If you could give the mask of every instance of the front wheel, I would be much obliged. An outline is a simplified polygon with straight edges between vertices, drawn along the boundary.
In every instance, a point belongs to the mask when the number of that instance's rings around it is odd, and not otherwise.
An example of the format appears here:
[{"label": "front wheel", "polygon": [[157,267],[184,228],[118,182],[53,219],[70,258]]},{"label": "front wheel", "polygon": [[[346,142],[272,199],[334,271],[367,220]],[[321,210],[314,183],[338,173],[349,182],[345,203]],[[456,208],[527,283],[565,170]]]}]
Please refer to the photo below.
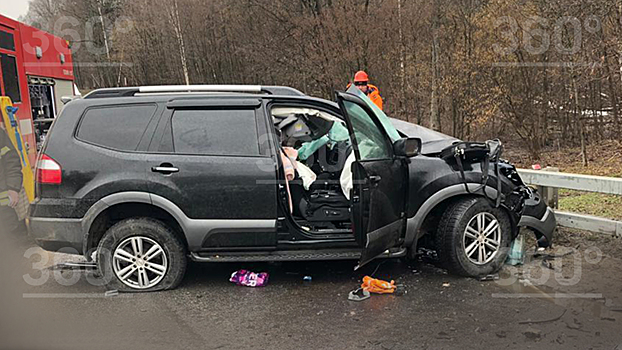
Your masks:
[{"label": "front wheel", "polygon": [[185,273],[187,262],[185,247],[172,230],[161,222],[147,218],[135,218],[122,221],[111,227],[105,234],[99,244],[97,254],[97,261],[99,269],[109,288],[125,291],[132,291],[136,292],[165,290],[175,288],[181,281]]},{"label": "front wheel", "polygon": [[437,253],[442,264],[451,272],[462,276],[475,277],[485,276],[496,272],[500,269],[507,258],[512,238],[512,229],[511,222],[506,212],[500,208],[494,208],[485,198],[467,198],[457,200],[447,207],[441,219],[436,236]]}]

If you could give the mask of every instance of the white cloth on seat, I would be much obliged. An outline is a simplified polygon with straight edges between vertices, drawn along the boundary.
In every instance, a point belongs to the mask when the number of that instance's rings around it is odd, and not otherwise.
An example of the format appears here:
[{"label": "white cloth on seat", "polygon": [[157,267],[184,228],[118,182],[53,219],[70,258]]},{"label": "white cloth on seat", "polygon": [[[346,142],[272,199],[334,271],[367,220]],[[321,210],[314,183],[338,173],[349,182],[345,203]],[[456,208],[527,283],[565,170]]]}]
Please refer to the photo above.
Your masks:
[{"label": "white cloth on seat", "polygon": [[308,191],[312,183],[317,179],[317,175],[307,166],[299,161],[296,161],[296,165],[295,166],[297,170],[299,175],[303,182],[303,186],[306,191]]},{"label": "white cloth on seat", "polygon": [[348,157],[345,162],[344,167],[340,176],[340,182],[341,188],[345,197],[350,201],[350,192],[353,187],[352,171],[351,168],[353,163],[356,159],[354,152],[352,152]]}]

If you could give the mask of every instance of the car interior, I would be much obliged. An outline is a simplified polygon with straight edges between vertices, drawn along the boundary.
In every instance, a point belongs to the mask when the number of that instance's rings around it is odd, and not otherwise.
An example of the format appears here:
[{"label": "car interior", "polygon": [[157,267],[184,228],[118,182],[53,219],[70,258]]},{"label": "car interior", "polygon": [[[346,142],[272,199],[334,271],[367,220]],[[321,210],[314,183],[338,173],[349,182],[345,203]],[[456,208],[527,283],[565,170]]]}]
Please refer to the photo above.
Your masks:
[{"label": "car interior", "polygon": [[295,222],[306,231],[340,233],[351,232],[350,197],[352,182],[351,165],[355,158],[348,131],[344,121],[326,112],[310,108],[278,106],[270,109],[276,133],[279,138],[281,150],[281,158],[286,177],[285,184],[288,192],[290,212]]}]

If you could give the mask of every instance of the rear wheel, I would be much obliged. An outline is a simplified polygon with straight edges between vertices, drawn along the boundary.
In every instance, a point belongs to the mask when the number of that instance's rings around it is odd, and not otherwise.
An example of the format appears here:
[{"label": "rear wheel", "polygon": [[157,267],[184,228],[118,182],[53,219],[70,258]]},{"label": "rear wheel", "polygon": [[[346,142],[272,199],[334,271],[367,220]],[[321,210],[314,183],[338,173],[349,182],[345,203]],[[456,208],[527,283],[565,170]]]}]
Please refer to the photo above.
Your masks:
[{"label": "rear wheel", "polygon": [[147,218],[136,218],[122,221],[116,224],[107,231],[98,246],[97,261],[99,269],[109,288],[125,291],[157,291],[175,288],[180,283],[184,276],[187,263],[185,248],[173,231],[161,222]]},{"label": "rear wheel", "polygon": [[465,198],[456,201],[447,207],[443,215],[436,236],[436,243],[438,255],[441,263],[453,273],[465,276],[474,277],[484,276],[496,272],[500,269],[507,258],[512,237],[512,229],[510,219],[503,209],[491,206],[489,202],[483,198]]}]

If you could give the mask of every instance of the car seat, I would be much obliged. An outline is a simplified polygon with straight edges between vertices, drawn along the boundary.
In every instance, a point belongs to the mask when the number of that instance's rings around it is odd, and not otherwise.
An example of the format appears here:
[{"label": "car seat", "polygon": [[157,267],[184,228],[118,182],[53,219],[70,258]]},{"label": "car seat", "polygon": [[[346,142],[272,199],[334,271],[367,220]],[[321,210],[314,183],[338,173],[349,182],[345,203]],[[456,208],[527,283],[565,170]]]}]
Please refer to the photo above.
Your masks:
[{"label": "car seat", "polygon": [[292,188],[292,197],[294,201],[295,211],[295,215],[301,217],[310,222],[333,222],[350,221],[350,202],[343,193],[340,185],[339,178],[347,158],[352,151],[352,146],[347,142],[339,142],[331,149],[325,146],[318,150],[318,156],[314,164],[314,170],[320,173],[311,185],[308,191],[304,191],[302,183],[299,179],[295,179],[290,185]]}]

